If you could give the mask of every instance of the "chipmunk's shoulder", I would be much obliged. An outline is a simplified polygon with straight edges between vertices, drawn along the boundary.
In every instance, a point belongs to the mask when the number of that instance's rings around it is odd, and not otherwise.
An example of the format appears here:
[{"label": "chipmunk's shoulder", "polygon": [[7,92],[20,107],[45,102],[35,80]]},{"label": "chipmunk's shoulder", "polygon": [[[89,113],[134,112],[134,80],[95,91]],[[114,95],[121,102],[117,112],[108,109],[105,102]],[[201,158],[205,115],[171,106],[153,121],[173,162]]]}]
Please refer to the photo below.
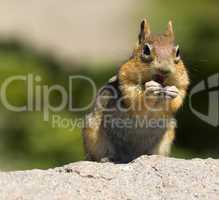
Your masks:
[{"label": "chipmunk's shoulder", "polygon": [[117,99],[119,99],[121,96],[121,92],[119,87],[119,83],[117,75],[111,77],[105,85],[100,88],[97,94],[95,104],[95,109],[103,109],[108,107],[109,105],[110,104]]}]

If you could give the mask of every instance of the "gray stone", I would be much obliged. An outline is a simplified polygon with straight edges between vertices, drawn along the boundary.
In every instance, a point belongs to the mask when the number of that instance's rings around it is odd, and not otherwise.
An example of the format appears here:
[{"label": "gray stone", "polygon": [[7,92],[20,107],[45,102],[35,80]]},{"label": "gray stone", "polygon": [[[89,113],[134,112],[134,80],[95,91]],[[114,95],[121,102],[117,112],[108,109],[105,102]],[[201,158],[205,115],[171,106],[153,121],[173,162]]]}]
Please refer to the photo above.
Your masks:
[{"label": "gray stone", "polygon": [[167,158],[159,156],[143,156],[128,164],[99,163],[83,161],[52,169],[44,170],[37,170],[37,169],[26,171],[4,172],[0,172],[0,199],[18,200],[22,199],[47,200],[59,199],[62,200],[101,199],[99,200],[107,199],[111,200],[116,199],[135,200],[163,200],[165,199],[172,200],[205,199],[209,199],[214,200],[219,199],[219,160],[210,159],[198,159],[188,160],[171,158]]}]

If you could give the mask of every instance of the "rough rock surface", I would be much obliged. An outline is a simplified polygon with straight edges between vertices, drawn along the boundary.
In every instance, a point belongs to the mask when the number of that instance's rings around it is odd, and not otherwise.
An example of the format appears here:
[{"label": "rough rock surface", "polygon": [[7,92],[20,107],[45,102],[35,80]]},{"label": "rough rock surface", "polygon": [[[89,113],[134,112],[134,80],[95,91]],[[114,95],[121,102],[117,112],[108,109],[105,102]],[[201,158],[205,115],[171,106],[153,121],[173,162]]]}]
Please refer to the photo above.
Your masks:
[{"label": "rough rock surface", "polygon": [[159,156],[143,156],[128,164],[99,163],[91,162],[78,162],[54,169],[44,170],[17,171],[15,172],[0,172],[0,199],[19,200],[24,199],[49,200],[58,199],[63,200],[98,199],[102,200],[107,199],[111,200],[116,199],[123,199],[130,200],[137,199],[141,200],[166,199],[186,199],[209,199],[213,200],[219,199],[219,160],[209,159],[204,160],[200,159],[187,160],[171,158],[166,158]]}]

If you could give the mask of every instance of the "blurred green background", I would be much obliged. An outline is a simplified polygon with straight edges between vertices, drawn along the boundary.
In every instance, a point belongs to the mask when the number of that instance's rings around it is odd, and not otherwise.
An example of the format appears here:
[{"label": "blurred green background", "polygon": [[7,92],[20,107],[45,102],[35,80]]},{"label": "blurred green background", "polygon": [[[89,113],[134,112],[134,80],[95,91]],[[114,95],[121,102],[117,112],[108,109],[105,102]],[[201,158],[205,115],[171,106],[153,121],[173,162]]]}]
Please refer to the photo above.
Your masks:
[{"label": "blurred green background", "polygon": [[[0,28],[0,85],[8,77],[15,75],[26,75],[30,73],[42,76],[42,81],[37,85],[50,85],[59,84],[68,89],[68,75],[86,75],[95,81],[98,87],[102,85],[116,72],[116,68],[126,60],[130,54],[137,38],[139,22],[144,17],[148,17],[155,32],[160,32],[164,30],[169,19],[173,20],[178,43],[180,46],[184,61],[188,67],[191,80],[191,87],[215,73],[219,72],[219,4],[218,0],[180,1],[168,0],[164,1],[156,0],[152,1],[131,1],[127,4],[123,1],[112,1],[112,8],[107,13],[107,19],[114,15],[114,19],[118,20],[105,21],[91,20],[84,19],[87,24],[84,31],[79,32],[76,39],[73,31],[69,37],[80,42],[78,46],[70,40],[62,45],[69,45],[73,50],[66,56],[58,56],[62,49],[55,45],[46,49],[37,47],[38,40],[34,37],[32,44],[24,32],[16,32],[13,28],[13,18],[5,16],[1,21],[5,20],[6,26],[10,21],[13,35],[5,37],[8,33],[4,32],[7,26]],[[51,119],[47,122],[43,120],[43,114],[39,112],[27,112],[17,113],[9,111],[0,103],[0,170],[12,170],[38,168],[46,168],[63,165],[67,163],[84,159],[80,127],[71,131],[65,128],[53,128]],[[188,105],[187,99],[184,106],[177,114],[178,125],[177,134],[172,153],[172,157],[187,158],[197,157],[204,158],[210,157],[219,158],[219,128],[210,125],[202,121],[191,112]],[[7,92],[8,98],[13,105],[26,105],[27,99],[26,84],[20,80],[11,84]],[[91,97],[91,88],[85,87],[83,82],[74,83],[72,93],[75,106],[87,105]],[[64,7],[69,5],[62,4],[63,10],[58,1],[54,1],[53,8],[44,12],[56,16],[53,23],[57,26],[56,33],[57,37],[68,30],[69,25],[57,20],[60,13],[64,16]],[[205,114],[208,110],[208,91],[203,91],[194,96],[192,103],[195,109]],[[105,24],[111,32],[106,37],[96,34],[97,42],[89,44],[89,37],[92,37],[92,29],[105,29]],[[67,108],[58,114],[64,118],[75,120],[84,117],[84,112],[72,113]],[[53,93],[50,98],[52,105],[57,105],[61,102],[59,93]],[[75,1],[71,7],[82,12],[87,12]],[[78,23],[78,27],[83,26],[83,20],[80,25],[76,13],[72,20],[71,15],[65,17]],[[87,5],[87,10],[100,6],[98,1]],[[43,31],[37,23],[37,17],[32,20],[39,32]],[[84,44],[85,53],[78,48]],[[44,41],[49,41],[50,35],[46,40],[42,34]],[[60,12],[51,11],[61,8]],[[109,57],[107,52],[111,49]],[[121,42],[115,43],[114,39]],[[24,5],[16,5],[23,8]],[[94,12],[96,16],[100,13]],[[56,34],[53,32],[48,34]]]}]

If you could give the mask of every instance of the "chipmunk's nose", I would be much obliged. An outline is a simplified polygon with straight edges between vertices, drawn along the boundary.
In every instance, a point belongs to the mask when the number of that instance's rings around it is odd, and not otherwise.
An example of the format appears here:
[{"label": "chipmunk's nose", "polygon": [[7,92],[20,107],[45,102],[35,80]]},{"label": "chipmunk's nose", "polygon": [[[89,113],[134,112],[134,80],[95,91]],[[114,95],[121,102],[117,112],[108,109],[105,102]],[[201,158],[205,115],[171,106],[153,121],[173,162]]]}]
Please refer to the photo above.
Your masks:
[{"label": "chipmunk's nose", "polygon": [[158,67],[157,70],[158,73],[166,76],[167,74],[168,76],[171,72],[171,69],[168,67],[164,66],[162,67]]}]

